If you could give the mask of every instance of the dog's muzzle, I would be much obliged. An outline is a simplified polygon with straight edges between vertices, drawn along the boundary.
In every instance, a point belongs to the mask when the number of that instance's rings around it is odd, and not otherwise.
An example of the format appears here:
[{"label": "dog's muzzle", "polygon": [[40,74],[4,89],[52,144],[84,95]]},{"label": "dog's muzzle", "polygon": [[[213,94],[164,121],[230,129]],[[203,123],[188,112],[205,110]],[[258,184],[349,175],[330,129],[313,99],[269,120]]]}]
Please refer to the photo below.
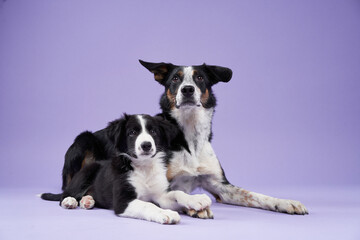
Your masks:
[{"label": "dog's muzzle", "polygon": [[186,86],[184,86],[181,90],[181,101],[180,101],[176,103],[176,108],[180,109],[179,108],[181,107],[186,106],[192,107],[190,106],[202,106],[199,104],[197,104],[194,98],[195,89],[194,86],[188,85]]}]

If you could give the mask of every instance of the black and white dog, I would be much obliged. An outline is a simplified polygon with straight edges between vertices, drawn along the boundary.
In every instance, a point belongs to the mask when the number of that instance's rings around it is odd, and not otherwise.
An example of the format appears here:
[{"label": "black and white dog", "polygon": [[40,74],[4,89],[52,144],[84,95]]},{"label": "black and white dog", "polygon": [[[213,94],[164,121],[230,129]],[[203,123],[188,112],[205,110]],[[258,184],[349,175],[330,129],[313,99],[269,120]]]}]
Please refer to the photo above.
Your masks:
[{"label": "black and white dog", "polygon": [[[212,120],[216,104],[216,100],[212,90],[213,85],[219,82],[229,82],[232,76],[232,71],[228,68],[217,66],[203,64],[198,66],[177,66],[170,63],[152,63],[139,60],[140,63],[151,72],[153,73],[156,81],[165,87],[165,91],[161,97],[160,102],[163,117],[178,126],[183,132],[190,151],[188,151],[184,148],[180,151],[174,152],[170,159],[167,173],[167,177],[171,184],[171,189],[181,190],[188,193],[192,192],[195,188],[200,187],[206,190],[214,196],[218,202],[257,208],[293,214],[307,214],[308,212],[305,206],[299,201],[280,199],[253,192],[248,191],[230,184],[226,178],[223,170],[210,143],[212,138]],[[198,213],[202,218],[213,217],[207,215],[207,211]]]},{"label": "black and white dog", "polygon": [[[102,154],[113,154],[110,160],[92,162],[88,161],[74,176],[62,193],[59,204],[66,209],[77,208],[79,200],[81,208],[91,209],[94,205],[103,208],[114,209],[116,215],[121,216],[148,220],[164,224],[172,224],[180,221],[180,217],[177,211],[196,212],[204,211],[210,213],[211,200],[206,194],[190,195],[178,190],[172,191],[166,176],[168,163],[172,156],[171,146],[179,133],[178,129],[173,125],[162,119],[145,115],[124,115],[124,117],[110,123],[108,127],[93,134],[88,132],[79,135],[70,149],[76,150],[81,152],[86,151],[90,156],[99,155],[98,151],[102,150]],[[43,194],[42,199],[51,200],[57,195]],[[96,145],[96,149],[89,149],[89,141]],[[106,144],[112,147],[110,151],[106,148]]]}]

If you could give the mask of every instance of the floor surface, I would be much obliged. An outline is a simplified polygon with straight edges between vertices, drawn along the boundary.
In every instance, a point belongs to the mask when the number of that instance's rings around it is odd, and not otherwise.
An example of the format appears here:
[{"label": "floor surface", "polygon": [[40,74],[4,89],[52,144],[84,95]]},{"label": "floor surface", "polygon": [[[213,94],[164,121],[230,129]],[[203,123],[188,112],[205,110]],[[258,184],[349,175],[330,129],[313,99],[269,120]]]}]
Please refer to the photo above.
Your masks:
[{"label": "floor surface", "polygon": [[360,240],[360,186],[354,187],[341,187],[284,188],[280,189],[267,188],[261,189],[263,193],[300,200],[307,206],[310,214],[305,216],[289,215],[256,209],[213,203],[212,209],[215,216],[215,220],[204,220],[196,219],[183,215],[180,223],[176,225],[165,225],[139,220],[116,217],[111,210],[98,209],[88,210],[77,209],[73,210],[62,209],[57,202],[47,202],[35,196],[37,194],[50,189],[0,189],[0,239],[4,240],[11,239],[44,239],[48,240],[61,239],[166,239],[227,239],[231,238],[242,239],[318,239],[339,239],[343,240],[348,239]]}]

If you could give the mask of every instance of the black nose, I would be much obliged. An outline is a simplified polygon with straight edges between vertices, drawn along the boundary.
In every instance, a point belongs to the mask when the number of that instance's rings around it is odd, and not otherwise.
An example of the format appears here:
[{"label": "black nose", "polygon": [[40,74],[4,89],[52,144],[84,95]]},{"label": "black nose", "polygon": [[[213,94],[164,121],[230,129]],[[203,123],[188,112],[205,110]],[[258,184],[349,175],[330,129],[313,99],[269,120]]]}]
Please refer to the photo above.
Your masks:
[{"label": "black nose", "polygon": [[186,86],[181,89],[182,94],[186,97],[190,97],[194,94],[195,88],[192,86]]},{"label": "black nose", "polygon": [[143,151],[148,152],[151,150],[152,146],[151,142],[143,142],[141,145],[141,149],[142,147]]}]

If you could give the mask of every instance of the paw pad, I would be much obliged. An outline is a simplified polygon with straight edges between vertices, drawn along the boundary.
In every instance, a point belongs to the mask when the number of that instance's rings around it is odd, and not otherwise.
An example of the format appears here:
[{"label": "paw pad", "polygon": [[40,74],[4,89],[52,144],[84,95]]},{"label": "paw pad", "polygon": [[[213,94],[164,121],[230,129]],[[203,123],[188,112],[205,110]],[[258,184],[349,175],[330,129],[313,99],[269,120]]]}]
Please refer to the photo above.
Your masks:
[{"label": "paw pad", "polygon": [[61,206],[66,209],[73,209],[77,208],[78,204],[77,200],[75,198],[71,197],[68,197],[62,200],[64,201],[61,202]]},{"label": "paw pad", "polygon": [[94,207],[95,203],[95,201],[92,196],[88,195],[84,196],[83,196],[80,202],[80,208],[85,209],[92,209]]}]

